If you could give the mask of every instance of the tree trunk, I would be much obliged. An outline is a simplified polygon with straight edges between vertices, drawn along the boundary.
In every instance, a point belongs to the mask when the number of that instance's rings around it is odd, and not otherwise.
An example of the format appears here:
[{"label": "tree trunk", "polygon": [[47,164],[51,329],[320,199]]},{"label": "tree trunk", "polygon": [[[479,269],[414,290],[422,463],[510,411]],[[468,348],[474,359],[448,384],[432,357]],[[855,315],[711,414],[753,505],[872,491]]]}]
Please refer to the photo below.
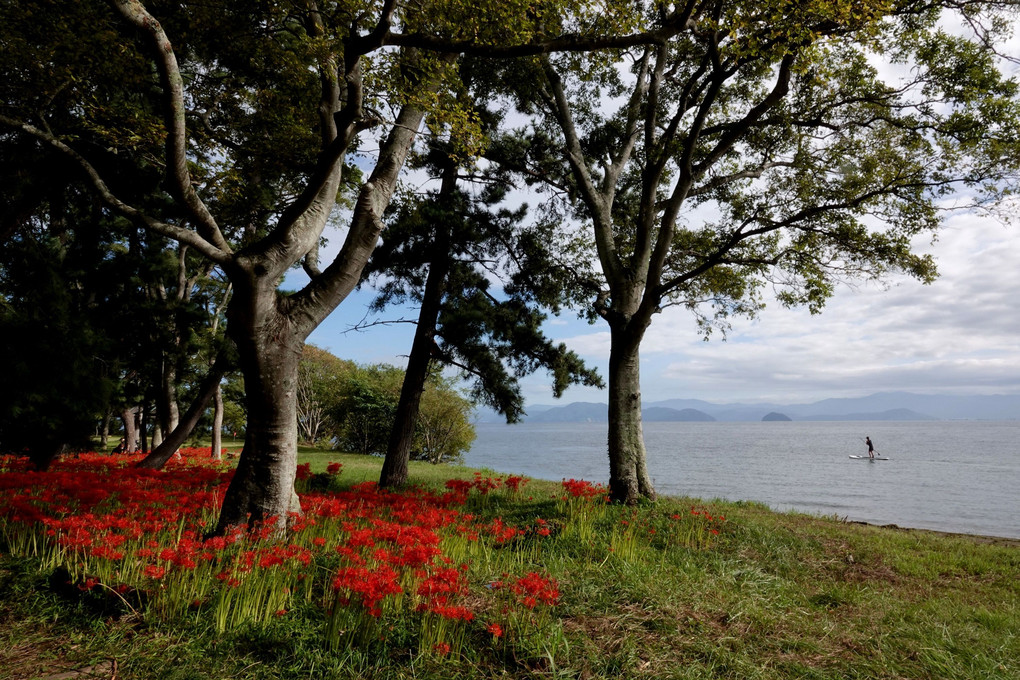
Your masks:
[{"label": "tree trunk", "polygon": [[647,471],[646,454],[643,437],[641,407],[639,346],[643,335],[643,329],[637,331],[632,324],[611,325],[611,347],[609,365],[609,405],[608,450],[610,466],[609,488],[611,501],[633,505],[643,498],[654,500],[656,495]]},{"label": "tree trunk", "polygon": [[214,401],[214,410],[211,443],[211,458],[218,460],[222,460],[222,433],[224,413],[223,405],[222,389],[218,381],[213,397]]},{"label": "tree trunk", "polygon": [[147,436],[148,416],[149,406],[148,402],[143,401],[137,416],[137,424],[139,435],[140,447],[142,454],[148,454],[149,450]]},{"label": "tree trunk", "polygon": [[[379,482],[380,486],[389,488],[402,486],[407,483],[409,458],[431,356],[431,350],[435,331],[436,313],[438,313],[438,300],[433,311],[427,311],[430,300],[426,299],[423,303],[409,357]],[[433,275],[431,270],[427,283],[431,284]]]},{"label": "tree trunk", "polygon": [[227,367],[224,360],[218,358],[201,384],[195,399],[183,418],[179,419],[178,426],[168,434],[165,440],[158,446],[144,459],[138,463],[138,467],[153,469],[161,469],[171,457],[175,454],[197,425],[209,402],[219,390],[219,386]]},{"label": "tree trunk", "polygon": [[133,453],[138,447],[137,412],[139,407],[124,408],[121,412],[120,417],[123,425],[125,446],[124,453]]},{"label": "tree trunk", "polygon": [[[408,476],[408,465],[423,392],[428,373],[437,322],[449,272],[449,245],[451,226],[447,224],[437,224],[422,303],[397,406],[379,483],[381,487],[398,487],[406,484]],[[451,195],[456,188],[457,176],[456,165],[450,164],[444,171],[439,199]]]},{"label": "tree trunk", "polygon": [[[156,408],[157,416],[156,421],[162,432],[167,434],[173,431],[178,425],[180,416],[176,390],[177,386],[177,372],[175,360],[164,355],[160,373],[160,385],[156,395]],[[175,344],[180,344],[179,338]],[[152,443],[156,444],[154,436]]]},{"label": "tree trunk", "polygon": [[244,377],[247,426],[244,445],[235,474],[225,494],[216,533],[224,533],[229,527],[272,520],[277,533],[283,534],[289,522],[289,513],[301,513],[300,502],[294,490],[297,462],[297,389],[298,369],[305,338],[296,331],[289,319],[278,311],[275,281],[264,277],[248,291],[237,285],[228,310],[228,333],[237,347],[242,372]]},{"label": "tree trunk", "polygon": [[100,437],[100,448],[105,453],[109,443],[110,423],[112,416],[112,411],[108,409],[104,413],[101,424]]}]

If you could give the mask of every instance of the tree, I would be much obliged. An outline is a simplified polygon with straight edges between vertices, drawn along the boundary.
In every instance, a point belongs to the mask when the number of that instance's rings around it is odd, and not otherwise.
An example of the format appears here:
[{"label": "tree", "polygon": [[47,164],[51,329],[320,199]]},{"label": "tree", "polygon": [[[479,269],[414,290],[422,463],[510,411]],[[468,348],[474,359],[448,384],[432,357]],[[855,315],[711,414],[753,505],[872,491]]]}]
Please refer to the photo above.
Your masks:
[{"label": "tree", "polygon": [[109,405],[114,383],[103,368],[103,359],[109,357],[109,341],[102,325],[102,315],[90,301],[84,282],[96,274],[86,268],[95,261],[89,248],[74,248],[52,234],[37,239],[13,234],[5,244],[0,269],[0,375],[4,375],[4,388],[0,393],[0,452],[28,455],[36,467],[43,470],[64,450],[88,450],[99,418]]},{"label": "tree", "polygon": [[298,424],[303,440],[311,445],[316,445],[321,439],[335,436],[337,428],[333,420],[336,404],[340,400],[343,386],[356,369],[352,363],[341,360],[330,353],[312,345],[306,345],[298,370]]},{"label": "tree", "polygon": [[[938,30],[947,13],[958,9],[973,27],[986,25],[977,3],[717,1],[677,3],[685,18],[685,30],[659,43],[606,55],[555,55],[501,65],[490,91],[509,83],[521,111],[532,116],[532,131],[512,133],[528,140],[500,159],[560,198],[563,219],[586,221],[605,287],[588,301],[590,314],[604,319],[610,330],[608,448],[611,498],[628,504],[655,494],[647,468],[641,427],[640,344],[655,314],[670,305],[691,309],[704,332],[724,327],[728,315],[757,313],[764,305],[762,287],[772,285],[784,305],[804,304],[817,313],[841,279],[877,279],[898,270],[928,282],[935,276],[934,262],[911,251],[912,238],[939,227],[939,202],[958,187],[996,192],[1017,169],[1017,86],[1000,73],[993,49],[1001,22],[989,19],[990,29],[971,41]],[[901,79],[874,67],[874,56],[911,67]]]},{"label": "tree", "polygon": [[[499,4],[491,13],[475,4],[301,1],[249,5],[229,2],[173,3],[158,6],[159,21],[139,0],[108,0],[110,12],[92,3],[72,3],[56,10],[47,3],[3,1],[0,39],[6,51],[0,74],[0,123],[73,159],[109,208],[152,232],[178,241],[221,268],[233,286],[226,331],[236,345],[245,386],[248,421],[244,451],[223,503],[218,528],[272,518],[280,531],[300,506],[293,490],[297,449],[296,380],[304,339],[353,289],[382,229],[381,218],[410,149],[428,113],[436,125],[469,125],[447,94],[455,82],[455,54],[469,51],[502,57],[648,42],[678,29],[674,14],[657,31],[610,33],[613,18],[626,15],[630,3],[615,1],[595,10],[571,0],[537,8],[528,3]],[[336,258],[323,269],[317,261],[319,239],[344,187],[353,198],[347,234]],[[160,176],[170,210],[154,210],[126,181],[141,173]],[[379,138],[373,166],[363,183],[346,162],[362,137],[371,132]],[[293,295],[281,295],[276,286],[290,267],[303,260],[311,282]]]},{"label": "tree", "polygon": [[426,389],[423,393],[413,446],[410,450],[410,458],[436,464],[460,461],[464,452],[468,450],[475,438],[474,429],[469,419],[472,408],[471,402],[457,393],[452,380],[441,381],[441,386],[437,389]]},{"label": "tree", "polygon": [[[413,442],[425,423],[418,423],[419,407],[433,364],[459,367],[462,377],[472,379],[474,399],[492,406],[514,423],[523,412],[523,399],[517,382],[520,377],[544,368],[553,375],[553,393],[558,398],[569,384],[603,385],[599,376],[563,345],[551,342],[542,331],[543,307],[558,309],[564,296],[562,280],[555,275],[539,227],[525,228],[521,224],[527,209],[491,211],[507,194],[497,177],[487,179],[480,196],[473,198],[459,188],[460,169],[450,150],[436,145],[429,156],[429,169],[441,175],[441,186],[435,193],[401,203],[365,273],[383,281],[373,308],[379,312],[391,303],[413,301],[419,304],[419,313],[380,479],[381,486],[399,486],[406,483]],[[493,277],[505,280],[502,293],[490,291]],[[452,429],[463,427],[451,421]]]}]

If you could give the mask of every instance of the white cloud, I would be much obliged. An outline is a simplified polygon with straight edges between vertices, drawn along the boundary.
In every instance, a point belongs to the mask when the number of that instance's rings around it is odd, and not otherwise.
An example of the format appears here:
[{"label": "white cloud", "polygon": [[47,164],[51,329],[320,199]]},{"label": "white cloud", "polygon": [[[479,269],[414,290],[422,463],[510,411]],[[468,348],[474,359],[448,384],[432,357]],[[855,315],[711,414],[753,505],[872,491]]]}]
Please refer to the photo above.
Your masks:
[{"label": "white cloud", "polygon": [[[680,309],[669,309],[656,317],[642,345],[643,394],[647,401],[675,397],[694,397],[717,401],[740,399],[804,399],[865,394],[878,391],[900,389],[922,392],[997,393],[1020,391],[1020,245],[1020,229],[1004,227],[993,219],[962,213],[948,219],[938,242],[918,249],[935,254],[942,276],[930,286],[902,276],[883,285],[869,284],[839,290],[819,316],[771,304],[756,320],[736,319],[726,342],[714,336],[708,343],[698,338],[692,317]],[[569,347],[603,365],[609,354],[609,334],[606,329],[564,338]]]}]

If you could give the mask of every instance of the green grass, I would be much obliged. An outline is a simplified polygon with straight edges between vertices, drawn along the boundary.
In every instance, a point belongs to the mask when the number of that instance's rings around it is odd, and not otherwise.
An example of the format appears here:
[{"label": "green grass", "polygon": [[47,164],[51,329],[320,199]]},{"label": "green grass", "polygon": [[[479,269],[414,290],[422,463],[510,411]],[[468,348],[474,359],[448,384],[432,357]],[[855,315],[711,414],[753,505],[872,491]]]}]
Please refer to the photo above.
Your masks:
[{"label": "green grass", "polygon": [[[668,498],[640,509],[610,507],[590,537],[564,534],[534,552],[513,557],[547,571],[559,581],[563,601],[554,609],[555,625],[526,655],[520,649],[472,654],[447,660],[397,653],[331,652],[322,645],[321,614],[298,615],[220,635],[200,625],[153,623],[101,600],[52,587],[50,578],[28,559],[0,556],[0,679],[43,678],[78,669],[73,677],[162,678],[693,678],[774,679],[935,678],[1014,679],[1020,676],[1020,549],[1015,542],[874,527],[798,514],[778,514],[757,503],[708,503],[710,513],[727,517],[721,533],[702,549],[672,548],[646,530],[703,503],[692,499]],[[499,494],[472,498],[470,512],[520,525],[540,517],[556,521],[559,483],[531,481],[517,499]],[[302,449],[301,456],[318,473],[331,461],[342,461],[344,485],[378,478],[381,459]],[[412,482],[435,487],[451,477],[470,478],[474,469],[412,463]]]}]

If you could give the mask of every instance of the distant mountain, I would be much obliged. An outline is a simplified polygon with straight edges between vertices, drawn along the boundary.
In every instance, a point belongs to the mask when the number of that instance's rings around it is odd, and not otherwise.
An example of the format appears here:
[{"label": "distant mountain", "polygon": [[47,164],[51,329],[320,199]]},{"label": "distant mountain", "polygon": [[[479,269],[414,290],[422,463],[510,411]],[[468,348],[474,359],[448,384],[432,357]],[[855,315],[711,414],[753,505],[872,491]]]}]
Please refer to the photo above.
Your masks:
[{"label": "distant mountain", "polygon": [[805,421],[930,421],[938,419],[908,409],[901,408],[875,413],[834,414],[805,416],[798,419]]},{"label": "distant mountain", "polygon": [[642,417],[644,421],[651,422],[713,422],[717,419],[708,414],[696,409],[687,408],[678,410],[664,407],[650,407],[642,410]]},{"label": "distant mountain", "polygon": [[[598,403],[574,402],[568,405],[537,410],[532,410],[524,420],[532,423],[555,422],[594,422],[601,423],[608,422],[608,405]],[[677,409],[662,407],[650,407],[642,410],[643,419],[649,422],[709,422],[715,420],[712,416],[696,409]]]},{"label": "distant mountain", "polygon": [[[906,420],[911,421],[937,419],[944,420],[1020,420],[1020,395],[957,396],[953,395],[926,395],[903,392],[885,392],[858,398],[825,399],[817,402],[796,404],[762,403],[733,403],[719,404],[697,399],[674,399],[645,403],[644,415],[646,420],[704,420],[704,416],[719,421],[761,421],[770,413],[783,414],[795,421],[813,420]],[[607,404],[576,402],[568,405],[528,405],[524,422],[608,422]],[[504,422],[500,416],[486,409],[478,409],[475,422]],[[683,413],[689,410],[697,413],[677,417],[676,412]],[[674,413],[659,412],[661,408]]]},{"label": "distant mountain", "polygon": [[785,414],[776,412],[771,412],[763,416],[761,420],[764,422],[789,422],[793,420]]},{"label": "distant mountain", "polygon": [[753,404],[741,403],[715,404],[699,400],[673,399],[651,403],[647,406],[662,406],[672,408],[696,408],[721,421],[759,421],[770,412],[780,412],[796,420],[837,420],[884,413],[901,409],[914,412],[901,414],[907,419],[916,420],[918,415],[941,420],[1020,420],[1020,395],[983,395],[969,396],[947,395],[924,395],[905,392],[875,393],[866,397],[829,399],[811,403],[794,404],[764,403]]},{"label": "distant mountain", "polygon": [[558,407],[552,407],[540,410],[528,409],[528,414],[523,420],[527,422],[537,423],[546,422],[608,422],[608,405],[599,403],[576,402]]},{"label": "distant mountain", "polygon": [[945,395],[924,395],[905,392],[885,392],[857,398],[828,399],[813,403],[790,407],[786,412],[796,419],[811,415],[845,415],[867,413],[878,413],[898,409],[906,409],[938,419],[947,420],[961,419],[974,420],[1020,420],[1020,395],[981,395],[967,396]]}]

